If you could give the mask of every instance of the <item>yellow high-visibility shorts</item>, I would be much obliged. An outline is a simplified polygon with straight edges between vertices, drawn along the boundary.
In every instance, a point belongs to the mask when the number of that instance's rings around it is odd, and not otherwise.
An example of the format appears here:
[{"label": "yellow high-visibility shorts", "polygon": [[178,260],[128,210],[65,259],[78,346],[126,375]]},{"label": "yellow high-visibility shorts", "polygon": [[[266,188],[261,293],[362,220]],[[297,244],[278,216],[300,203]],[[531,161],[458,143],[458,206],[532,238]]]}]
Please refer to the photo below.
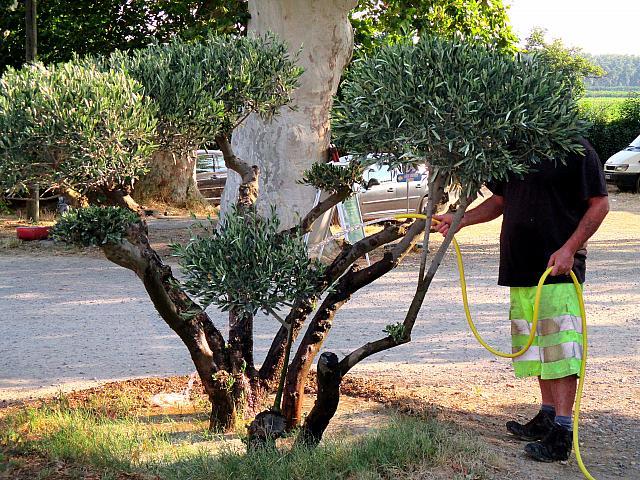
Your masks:
[{"label": "yellow high-visibility shorts", "polygon": [[[532,344],[528,351],[522,355],[513,359],[513,364],[516,377],[538,376],[543,379],[555,379],[579,374],[582,354],[582,322],[577,295],[573,282],[543,285],[540,303],[536,335]],[[510,313],[512,342],[512,351],[517,352],[526,344],[531,330],[535,297],[537,287],[511,287],[510,293],[511,303]]]}]

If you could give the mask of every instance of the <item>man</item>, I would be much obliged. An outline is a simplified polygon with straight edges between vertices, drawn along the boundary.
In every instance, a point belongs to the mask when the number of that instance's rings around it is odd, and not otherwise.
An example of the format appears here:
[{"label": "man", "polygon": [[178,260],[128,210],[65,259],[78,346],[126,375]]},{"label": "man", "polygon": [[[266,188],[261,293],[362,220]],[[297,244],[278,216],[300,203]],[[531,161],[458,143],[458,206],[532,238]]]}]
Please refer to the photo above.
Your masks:
[{"label": "man", "polygon": [[[536,460],[549,462],[567,460],[572,448],[572,413],[582,353],[582,333],[580,313],[574,287],[568,274],[572,269],[581,284],[585,278],[586,242],[596,231],[608,212],[609,204],[601,164],[597,154],[588,142],[580,140],[585,150],[583,155],[571,154],[562,162],[545,161],[532,166],[531,172],[520,178],[511,175],[507,182],[497,182],[487,186],[493,194],[477,207],[465,213],[459,228],[492,220],[503,214],[500,247],[499,285],[512,287],[510,316],[514,353],[523,347],[530,332],[536,287],[540,277],[547,268],[553,267],[542,292],[536,339],[528,351],[513,361],[516,377],[537,376],[541,393],[541,409],[533,419],[524,425],[510,420],[505,428],[520,439],[534,441],[525,445],[525,452]],[[446,236],[454,215],[433,216],[442,222],[435,229]]]}]

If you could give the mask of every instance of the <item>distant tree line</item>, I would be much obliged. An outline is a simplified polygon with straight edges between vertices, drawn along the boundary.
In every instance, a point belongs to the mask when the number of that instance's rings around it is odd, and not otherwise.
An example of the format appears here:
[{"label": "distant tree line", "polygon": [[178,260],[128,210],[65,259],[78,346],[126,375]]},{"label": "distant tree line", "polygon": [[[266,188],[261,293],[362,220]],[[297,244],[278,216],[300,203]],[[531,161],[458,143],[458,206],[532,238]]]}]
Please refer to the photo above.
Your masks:
[{"label": "distant tree line", "polygon": [[585,79],[585,83],[588,89],[595,88],[629,89],[626,87],[640,87],[640,56],[636,55],[628,55],[606,54],[604,55],[584,55],[590,62],[602,68],[606,73],[603,77]]}]

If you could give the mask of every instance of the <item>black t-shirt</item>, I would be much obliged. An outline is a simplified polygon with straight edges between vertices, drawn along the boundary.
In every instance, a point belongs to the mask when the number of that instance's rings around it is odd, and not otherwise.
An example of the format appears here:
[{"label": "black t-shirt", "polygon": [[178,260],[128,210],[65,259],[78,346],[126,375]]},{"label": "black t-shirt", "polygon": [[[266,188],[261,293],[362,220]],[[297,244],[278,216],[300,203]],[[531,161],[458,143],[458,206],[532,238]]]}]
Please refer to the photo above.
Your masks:
[{"label": "black t-shirt", "polygon": [[[504,197],[503,221],[500,238],[500,263],[498,283],[503,286],[524,287],[535,286],[546,269],[550,256],[563,246],[576,229],[587,209],[589,198],[608,195],[599,156],[587,141],[580,141],[586,150],[584,155],[571,154],[562,162],[545,161],[532,166],[532,170],[521,178],[511,175],[507,182],[499,182],[487,185],[494,194]],[[581,249],[575,254],[573,270],[580,282],[584,282],[586,266],[586,249]],[[545,283],[568,283],[572,281],[569,275],[548,277]]]}]

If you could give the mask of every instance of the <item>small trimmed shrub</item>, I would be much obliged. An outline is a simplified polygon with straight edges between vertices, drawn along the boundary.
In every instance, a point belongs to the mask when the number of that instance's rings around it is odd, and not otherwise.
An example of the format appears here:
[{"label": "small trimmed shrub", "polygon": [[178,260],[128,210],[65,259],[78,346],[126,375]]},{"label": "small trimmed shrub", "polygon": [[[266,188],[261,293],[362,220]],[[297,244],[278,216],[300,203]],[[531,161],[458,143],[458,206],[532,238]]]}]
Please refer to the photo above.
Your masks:
[{"label": "small trimmed shrub", "polygon": [[123,70],[143,85],[145,94],[157,104],[159,120],[158,131],[162,145],[174,151],[193,149],[203,145],[212,144],[219,133],[229,134],[248,113],[254,112],[266,117],[275,114],[280,107],[290,102],[291,92],[298,86],[298,79],[302,72],[288,52],[286,45],[274,36],[256,37],[210,36],[200,42],[187,42],[177,38],[167,44],[160,44],[128,52],[117,51],[108,58],[100,62],[105,64],[100,68]]},{"label": "small trimmed shrub", "polygon": [[128,228],[132,225],[140,222],[140,217],[130,210],[118,207],[107,207],[92,206],[72,211],[64,215],[53,228],[51,233],[54,239],[81,246],[102,246],[106,244],[118,244],[126,235]]},{"label": "small trimmed shrub", "polygon": [[233,310],[241,314],[254,314],[261,309],[271,312],[298,299],[310,297],[316,293],[317,281],[322,272],[322,267],[318,262],[309,259],[303,238],[279,233],[279,220],[274,210],[268,218],[261,217],[252,209],[242,212],[232,207],[225,217],[224,225],[217,229],[212,225],[205,229],[205,233],[194,237],[186,246],[172,245],[173,253],[180,258],[180,262],[185,278],[182,283],[186,291],[200,298],[203,308],[212,304],[224,311]]},{"label": "small trimmed shrub", "polygon": [[84,192],[97,189],[124,189],[145,171],[147,158],[155,148],[153,141],[156,127],[155,108],[148,99],[143,98],[141,85],[121,72],[100,72],[95,67],[67,63],[48,67],[39,64],[27,66],[20,70],[9,68],[0,80],[0,186],[7,192],[26,191],[30,184],[37,183],[47,188],[68,187]]}]

